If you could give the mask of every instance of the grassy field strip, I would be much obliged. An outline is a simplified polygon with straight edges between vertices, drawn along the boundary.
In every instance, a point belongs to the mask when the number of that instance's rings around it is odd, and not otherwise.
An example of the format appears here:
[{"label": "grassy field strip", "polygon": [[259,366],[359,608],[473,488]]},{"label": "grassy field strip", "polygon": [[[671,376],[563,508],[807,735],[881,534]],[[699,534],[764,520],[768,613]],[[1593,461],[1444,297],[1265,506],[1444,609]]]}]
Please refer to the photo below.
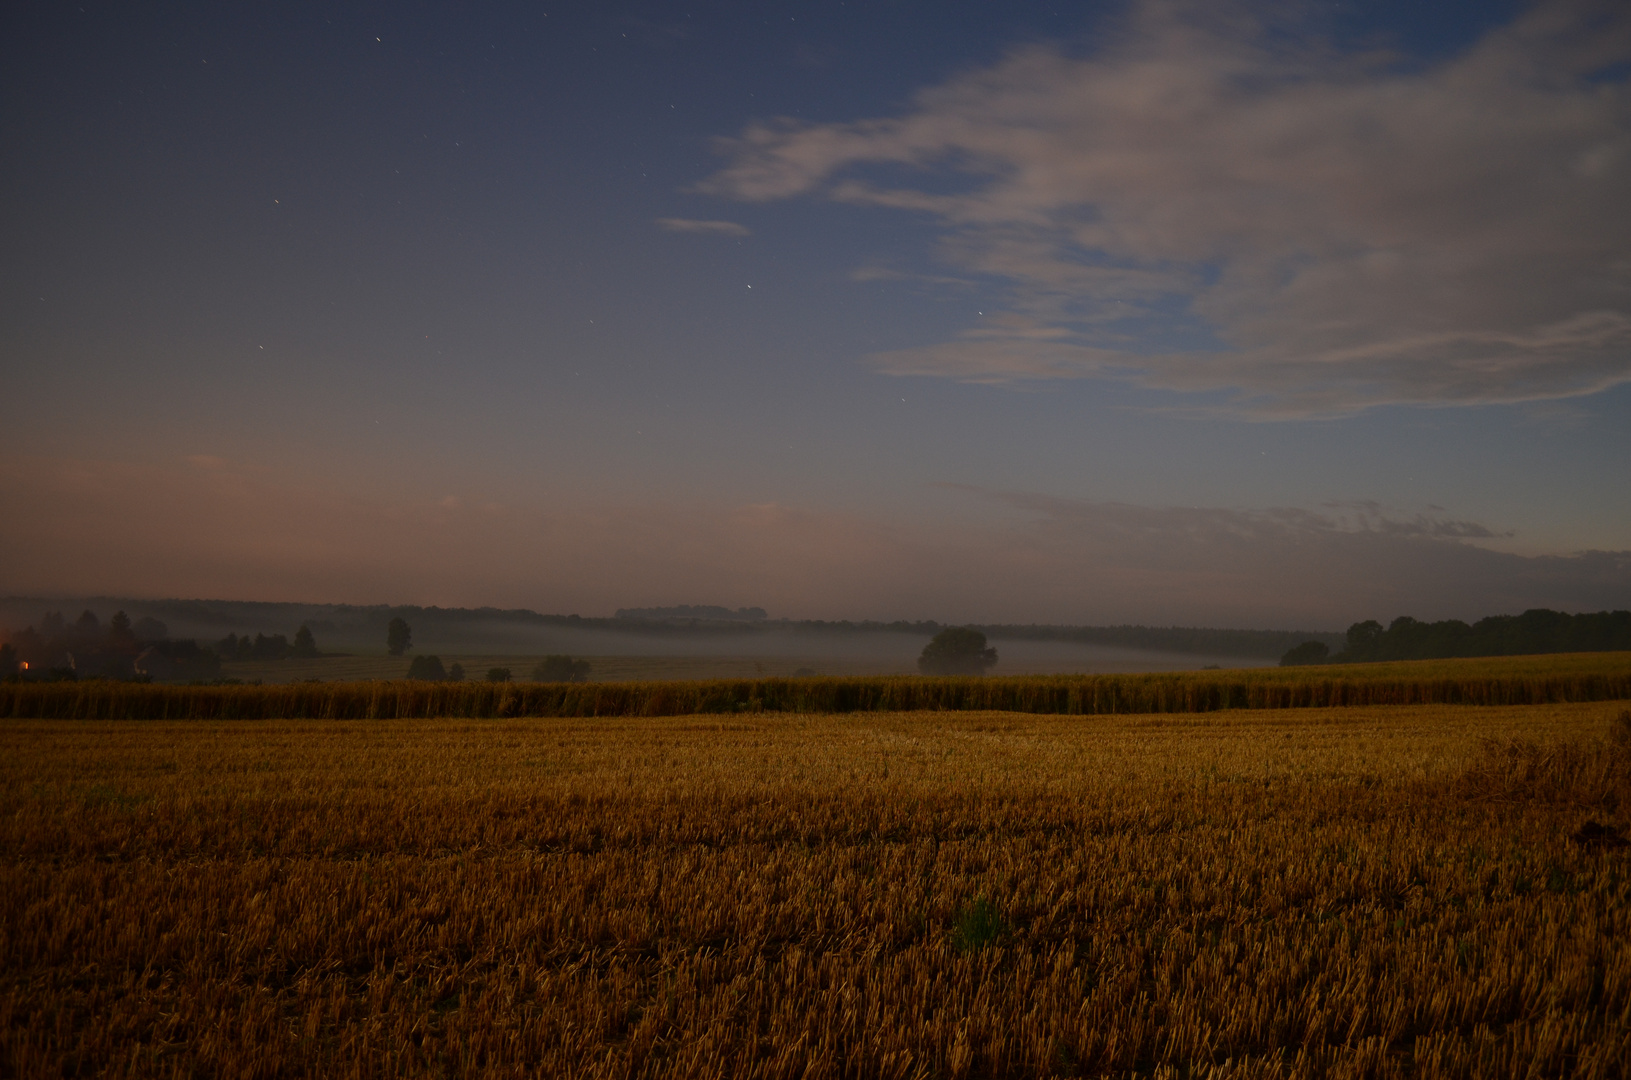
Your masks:
[{"label": "grassy field strip", "polygon": [[187,722],[6,721],[0,735],[0,1074],[706,1077],[1361,1076],[1623,1076],[1631,1054],[1631,876],[1625,849],[1570,840],[1588,818],[1623,826],[1631,798],[1631,752],[1619,703],[1518,707],[1370,707],[1080,718],[992,712],[573,719]]}]

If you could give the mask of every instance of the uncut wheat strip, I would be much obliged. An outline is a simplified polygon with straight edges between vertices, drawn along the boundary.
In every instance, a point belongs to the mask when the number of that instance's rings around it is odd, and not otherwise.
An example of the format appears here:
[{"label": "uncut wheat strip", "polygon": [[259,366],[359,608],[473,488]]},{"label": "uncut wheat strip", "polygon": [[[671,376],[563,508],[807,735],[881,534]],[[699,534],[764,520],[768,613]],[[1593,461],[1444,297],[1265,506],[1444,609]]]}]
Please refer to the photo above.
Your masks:
[{"label": "uncut wheat strip", "polygon": [[1417,678],[1313,675],[1302,677],[1165,675],[977,678],[892,678],[725,680],[670,683],[586,684],[519,684],[392,682],[268,686],[135,686],[112,682],[0,685],[0,714],[16,718],[111,719],[217,719],[332,718],[386,720],[414,717],[607,716],[713,714],[745,711],[822,712],[940,710],[990,710],[1092,714],[1202,712],[1233,708],[1318,708],[1383,704],[1466,704],[1501,705],[1631,698],[1631,673],[1625,670],[1537,676],[1449,678],[1429,673]]}]

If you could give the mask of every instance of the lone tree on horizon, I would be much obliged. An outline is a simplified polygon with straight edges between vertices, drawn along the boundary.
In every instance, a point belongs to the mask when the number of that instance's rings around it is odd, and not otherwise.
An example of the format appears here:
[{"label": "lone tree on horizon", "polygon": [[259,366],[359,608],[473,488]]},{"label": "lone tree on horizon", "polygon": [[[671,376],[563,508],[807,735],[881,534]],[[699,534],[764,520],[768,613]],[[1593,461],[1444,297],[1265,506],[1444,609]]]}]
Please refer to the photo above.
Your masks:
[{"label": "lone tree on horizon", "polygon": [[108,633],[109,642],[116,648],[123,649],[133,648],[136,643],[136,638],[131,628],[132,624],[128,614],[121,609],[110,619]]},{"label": "lone tree on horizon", "polygon": [[394,656],[402,656],[412,644],[411,629],[402,617],[398,616],[391,619],[387,628],[387,644],[389,655]]},{"label": "lone tree on horizon", "polygon": [[997,662],[997,650],[993,647],[987,647],[985,634],[964,626],[942,630],[925,646],[918,660],[919,672],[928,675],[983,675],[988,668]]},{"label": "lone tree on horizon", "polygon": [[291,651],[291,656],[306,658],[320,656],[314,637],[308,626],[303,624],[299,628],[292,642]]}]

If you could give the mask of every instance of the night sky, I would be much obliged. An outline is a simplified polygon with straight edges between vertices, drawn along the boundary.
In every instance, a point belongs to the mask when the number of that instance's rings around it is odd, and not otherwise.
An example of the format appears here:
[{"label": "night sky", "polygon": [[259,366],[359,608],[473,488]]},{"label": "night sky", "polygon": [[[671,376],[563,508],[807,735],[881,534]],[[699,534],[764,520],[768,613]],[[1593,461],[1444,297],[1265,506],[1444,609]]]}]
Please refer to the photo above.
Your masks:
[{"label": "night sky", "polygon": [[1354,620],[1631,607],[1631,9],[1622,4],[825,2],[804,4],[11,4],[0,18],[0,593],[516,606],[589,615],[658,604],[763,605],[773,616],[1342,628]]}]

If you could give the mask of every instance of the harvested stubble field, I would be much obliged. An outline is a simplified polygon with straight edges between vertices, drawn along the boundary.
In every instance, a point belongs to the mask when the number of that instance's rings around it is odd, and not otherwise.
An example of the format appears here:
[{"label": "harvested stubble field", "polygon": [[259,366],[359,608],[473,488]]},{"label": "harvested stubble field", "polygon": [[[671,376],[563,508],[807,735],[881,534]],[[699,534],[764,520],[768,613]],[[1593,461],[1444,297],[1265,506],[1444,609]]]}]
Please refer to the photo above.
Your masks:
[{"label": "harvested stubble field", "polygon": [[1631,1058],[1631,923],[1626,849],[1570,840],[1588,819],[1623,826],[1631,794],[1623,702],[1513,707],[1411,706],[1081,718],[976,712],[598,719],[325,721],[8,721],[0,727],[0,1040],[4,1075],[776,1077],[1287,1076],[1625,1076]]}]

